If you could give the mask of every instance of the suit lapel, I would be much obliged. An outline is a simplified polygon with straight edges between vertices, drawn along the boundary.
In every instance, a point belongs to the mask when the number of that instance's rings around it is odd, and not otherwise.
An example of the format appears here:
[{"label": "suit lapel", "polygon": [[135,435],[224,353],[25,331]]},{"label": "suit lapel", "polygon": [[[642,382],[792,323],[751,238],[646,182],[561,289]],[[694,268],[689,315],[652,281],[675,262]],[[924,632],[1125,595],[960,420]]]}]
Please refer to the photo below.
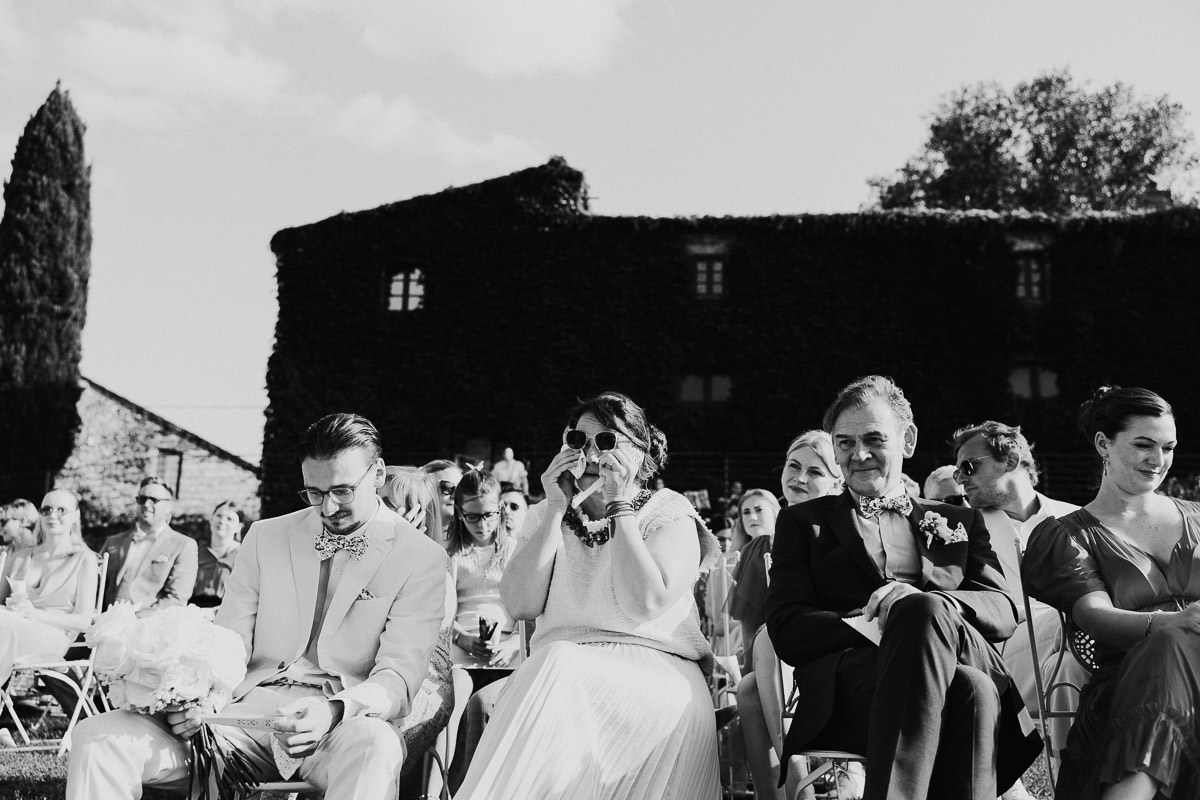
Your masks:
[{"label": "suit lapel", "polygon": [[844,500],[836,509],[829,521],[829,525],[838,541],[851,555],[856,564],[871,578],[877,583],[883,583],[885,578],[875,562],[868,553],[854,520],[854,516],[857,512],[853,497],[847,490],[843,495]]},{"label": "suit lapel", "polygon": [[919,525],[927,509],[921,505],[920,501],[914,500],[911,512],[908,516],[911,531],[916,541],[917,551],[920,555],[921,563],[920,588],[928,585],[932,577],[934,566],[931,556],[930,546],[927,542],[926,536],[920,533]]},{"label": "suit lapel", "polygon": [[314,538],[321,525],[320,519],[317,513],[311,511],[299,526],[301,532],[288,537],[299,624],[298,629],[300,640],[298,655],[302,652],[307,643],[314,619],[320,568],[320,563],[314,548]]},{"label": "suit lapel", "polygon": [[385,515],[385,509],[381,508],[379,514],[369,523],[367,532],[368,546],[361,560],[349,558],[336,590],[330,602],[328,611],[322,625],[322,637],[336,629],[347,614],[351,606],[383,563],[395,544],[395,516],[389,513]]},{"label": "suit lapel", "polygon": [[[909,519],[913,533],[917,540],[918,551],[921,556],[921,588],[931,585],[938,589],[953,589],[961,584],[964,572],[965,558],[961,561],[955,558],[951,558],[951,554],[966,553],[967,543],[947,544],[935,539],[931,544],[927,545],[925,536],[919,533],[919,524],[927,511],[933,511],[920,500],[915,500]],[[948,525],[952,529],[958,524],[948,520]]]}]

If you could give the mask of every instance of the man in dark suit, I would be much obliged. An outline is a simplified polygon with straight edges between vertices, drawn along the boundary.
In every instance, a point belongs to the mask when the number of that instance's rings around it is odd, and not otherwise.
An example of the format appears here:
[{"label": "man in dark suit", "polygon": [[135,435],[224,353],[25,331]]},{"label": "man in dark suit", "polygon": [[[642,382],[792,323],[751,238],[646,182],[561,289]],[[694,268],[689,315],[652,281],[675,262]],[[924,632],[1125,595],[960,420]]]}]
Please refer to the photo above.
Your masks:
[{"label": "man in dark suit", "polygon": [[[995,800],[998,786],[1008,787],[1039,754],[1040,741],[1013,682],[992,643],[1011,637],[1018,620],[1016,600],[1010,593],[981,516],[976,510],[907,497],[901,479],[902,461],[916,450],[917,431],[907,398],[889,378],[868,375],[843,388],[823,418],[846,481],[847,493],[819,498],[783,509],[776,523],[767,607],[768,633],[782,659],[794,666],[799,702],[785,745],[785,757],[810,746],[863,752],[867,758],[866,800],[941,798]],[[878,646],[842,620],[860,614],[883,629]]]}]

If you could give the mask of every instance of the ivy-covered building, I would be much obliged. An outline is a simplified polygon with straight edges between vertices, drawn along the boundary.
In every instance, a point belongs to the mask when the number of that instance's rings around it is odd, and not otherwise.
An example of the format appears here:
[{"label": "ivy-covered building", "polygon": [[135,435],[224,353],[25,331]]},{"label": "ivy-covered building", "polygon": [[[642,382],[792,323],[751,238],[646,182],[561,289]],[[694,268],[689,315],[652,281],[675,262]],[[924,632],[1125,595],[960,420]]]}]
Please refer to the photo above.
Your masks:
[{"label": "ivy-covered building", "polygon": [[1200,374],[1191,368],[1193,343],[1200,341],[1200,209],[1180,208],[1127,215],[1096,214],[1066,217],[993,213],[889,212],[755,217],[653,218],[592,215],[583,175],[557,157],[539,168],[277,232],[271,243],[278,267],[279,317],[267,378],[270,397],[263,456],[263,514],[292,510],[299,476],[294,444],[307,423],[333,410],[356,410],[381,425],[388,463],[412,463],[457,453],[491,459],[507,444],[538,469],[556,447],[566,410],[576,399],[610,387],[631,393],[666,431],[676,460],[666,473],[669,485],[719,491],[722,478],[775,487],[774,467],[792,436],[815,426],[837,389],[856,376],[876,371],[894,376],[913,402],[921,435],[913,475],[950,460],[949,436],[960,425],[990,417],[1023,424],[1047,461],[1047,485],[1065,497],[1083,494],[1088,468],[1074,421],[1075,408],[1101,382],[1151,386],[1176,405],[1186,438],[1187,420],[1200,418]]}]

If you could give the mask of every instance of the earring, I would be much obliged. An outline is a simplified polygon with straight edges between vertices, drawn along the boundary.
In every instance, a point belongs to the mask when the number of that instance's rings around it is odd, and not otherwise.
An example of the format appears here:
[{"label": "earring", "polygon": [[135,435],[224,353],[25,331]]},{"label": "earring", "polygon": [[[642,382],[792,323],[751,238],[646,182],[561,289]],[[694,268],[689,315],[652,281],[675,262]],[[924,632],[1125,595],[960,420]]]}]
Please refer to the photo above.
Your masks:
[{"label": "earring", "polygon": [[1107,453],[1103,453],[1102,456],[1102,465],[1103,475],[1107,476],[1109,472],[1109,457]]}]

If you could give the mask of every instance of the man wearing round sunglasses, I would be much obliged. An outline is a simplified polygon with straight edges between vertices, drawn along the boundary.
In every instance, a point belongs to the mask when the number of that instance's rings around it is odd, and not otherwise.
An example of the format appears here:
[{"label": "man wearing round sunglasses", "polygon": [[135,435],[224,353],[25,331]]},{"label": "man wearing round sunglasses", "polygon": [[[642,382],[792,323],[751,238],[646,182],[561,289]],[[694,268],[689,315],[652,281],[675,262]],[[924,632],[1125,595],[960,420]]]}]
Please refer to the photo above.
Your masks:
[{"label": "man wearing round sunglasses", "polygon": [[[956,477],[971,505],[982,512],[1009,581],[1016,592],[1023,592],[1019,569],[1020,555],[1024,553],[1031,532],[1042,521],[1072,513],[1078,506],[1053,499],[1036,490],[1039,476],[1030,444],[1019,427],[989,420],[978,424],[965,426],[954,433]],[[1004,659],[1017,682],[1028,708],[1037,709],[1036,682],[1027,626],[1021,626],[1003,650]],[[1056,651],[1060,629],[1058,611],[1030,597],[1039,660]],[[1060,676],[1081,685],[1086,679],[1085,671],[1068,651],[1063,663],[1069,672]],[[1076,694],[1068,692],[1055,693],[1055,700],[1063,710],[1074,710]],[[1051,723],[1056,726],[1054,741],[1064,742],[1070,720],[1054,719]],[[1005,794],[1008,800],[1022,796]]]},{"label": "man wearing round sunglasses", "polygon": [[[395,799],[406,750],[400,725],[425,677],[444,613],[447,560],[445,551],[381,502],[376,492],[385,476],[378,432],[370,421],[355,414],[330,414],[308,427],[300,446],[302,510],[254,523],[246,535],[215,620],[244,639],[248,656],[246,677],[234,692],[226,716],[273,717],[273,731],[221,726],[221,733],[251,761],[263,780],[298,779],[308,781],[330,798]],[[119,710],[87,719],[75,731],[68,774],[66,800],[133,798],[143,783],[187,791],[191,768],[187,741],[199,728],[199,709],[168,713],[162,720]],[[284,776],[274,754],[278,750],[300,762]]]},{"label": "man wearing round sunglasses", "polygon": [[118,600],[127,600],[145,609],[186,604],[192,594],[198,569],[198,549],[195,540],[169,526],[173,509],[174,492],[157,477],[147,477],[140,482],[135,501],[135,526],[132,530],[108,537],[102,551],[109,554],[104,603],[105,608]]}]

